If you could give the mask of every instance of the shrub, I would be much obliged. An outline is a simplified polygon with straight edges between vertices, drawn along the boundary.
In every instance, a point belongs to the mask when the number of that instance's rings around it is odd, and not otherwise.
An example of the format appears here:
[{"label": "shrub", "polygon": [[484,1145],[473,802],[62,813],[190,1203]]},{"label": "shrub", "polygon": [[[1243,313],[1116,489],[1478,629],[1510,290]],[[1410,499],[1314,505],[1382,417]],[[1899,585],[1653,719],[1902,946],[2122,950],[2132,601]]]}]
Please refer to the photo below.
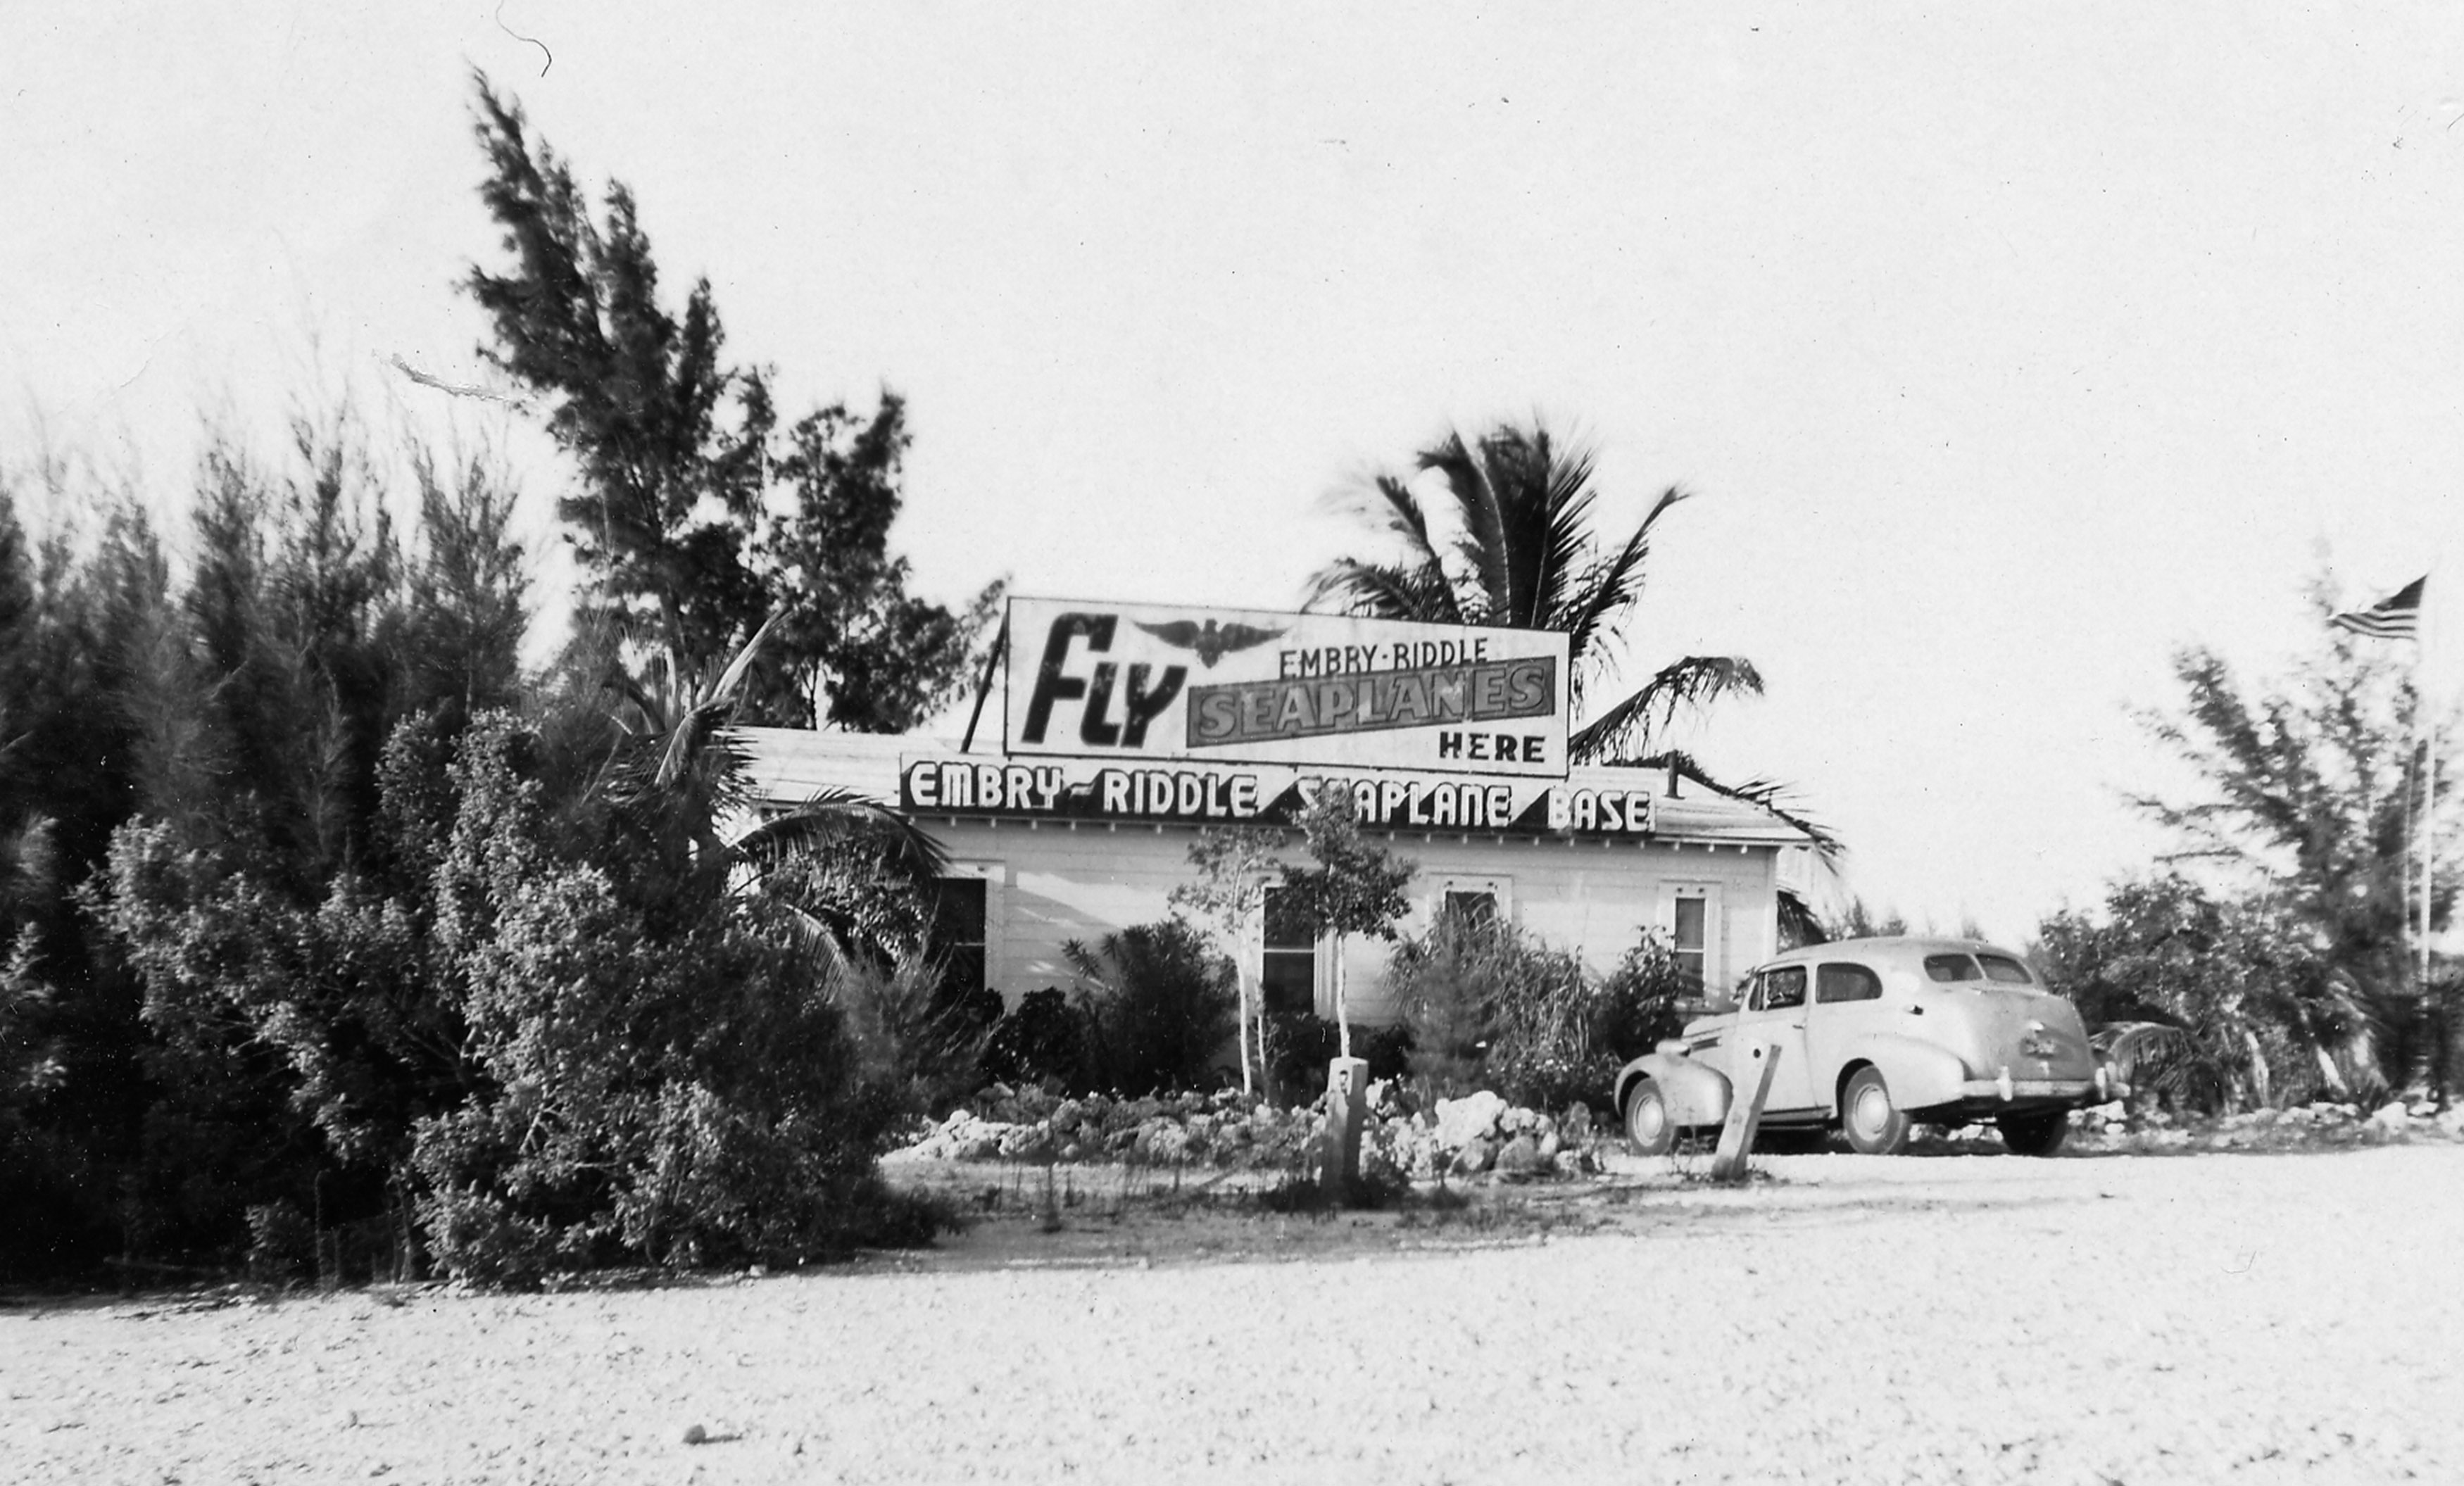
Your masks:
[{"label": "shrub", "polygon": [[422,1194],[415,1209],[434,1256],[448,1274],[518,1284],[555,1270],[628,1258],[668,1265],[782,1262],[834,1253],[869,1232],[876,1213],[871,1164],[907,1110],[923,1056],[914,1027],[930,994],[920,973],[829,981],[802,951],[758,932],[723,900],[675,901],[665,925],[648,926],[603,869],[561,862],[541,840],[538,786],[517,768],[515,724],[483,717],[467,735],[452,776],[462,804],[436,869],[439,951],[452,957],[471,1088],[456,1106],[418,1121],[409,1165]]},{"label": "shrub", "polygon": [[1080,995],[1091,1035],[1091,1073],[1100,1085],[1131,1092],[1199,1087],[1211,1083],[1216,1055],[1234,1035],[1237,1005],[1232,963],[1212,951],[1201,934],[1184,921],[1174,919],[1107,934],[1093,949],[1073,940],[1064,950],[1079,976]]},{"label": "shrub", "polygon": [[1411,1038],[1410,1071],[1424,1098],[1458,1097],[1485,1087],[1523,1106],[1556,1109],[1577,1100],[1605,1104],[1617,1067],[1676,1029],[1675,1000],[1690,984],[1659,936],[1646,934],[1607,976],[1593,975],[1572,952],[1551,949],[1507,923],[1447,915],[1423,935],[1399,944],[1390,965],[1390,987],[1402,1005]]},{"label": "shrub", "polygon": [[1260,1056],[1265,1082],[1265,1093],[1269,1102],[1279,1105],[1307,1103],[1324,1091],[1329,1062],[1340,1052],[1340,1029],[1334,1021],[1301,1012],[1269,1010],[1262,1016]]},{"label": "shrub", "polygon": [[2139,1022],[2170,1029],[2178,1036],[2138,1038],[2163,1076],[2147,1082],[2167,1102],[2191,1107],[2245,1108],[2328,1099],[2369,1102],[2387,1091],[2383,1019],[2369,991],[2340,964],[2300,912],[2269,895],[2223,896],[2177,875],[2111,885],[2101,914],[2065,910],[2040,924],[2038,960],[2051,989],[2074,1001],[2092,1031]]},{"label": "shrub", "polygon": [[246,1263],[251,1279],[261,1284],[283,1285],[303,1281],[311,1276],[317,1235],[309,1219],[288,1201],[250,1206],[245,1212],[250,1239]]},{"label": "shrub", "polygon": [[979,1058],[979,1078],[983,1082],[1042,1083],[1048,1082],[1067,1090],[1089,1088],[1089,1033],[1088,1014],[1058,988],[1049,987],[1024,994],[994,1026]]},{"label": "shrub", "polygon": [[990,1019],[979,1000],[953,993],[931,961],[918,952],[902,952],[887,963],[857,957],[841,958],[824,975],[825,992],[846,1017],[866,1077],[894,1090],[897,1102],[911,1112],[943,1115],[975,1092],[979,1062],[1000,1012],[998,995],[993,995]]},{"label": "shrub", "polygon": [[[1329,1062],[1340,1055],[1340,1027],[1332,1020],[1299,1012],[1268,1012],[1264,1020],[1263,1045],[1268,1100],[1279,1104],[1307,1104],[1325,1092]],[[1367,1076],[1373,1081],[1400,1079],[1408,1077],[1412,1034],[1406,1026],[1355,1027],[1353,1051],[1368,1064]]]}]

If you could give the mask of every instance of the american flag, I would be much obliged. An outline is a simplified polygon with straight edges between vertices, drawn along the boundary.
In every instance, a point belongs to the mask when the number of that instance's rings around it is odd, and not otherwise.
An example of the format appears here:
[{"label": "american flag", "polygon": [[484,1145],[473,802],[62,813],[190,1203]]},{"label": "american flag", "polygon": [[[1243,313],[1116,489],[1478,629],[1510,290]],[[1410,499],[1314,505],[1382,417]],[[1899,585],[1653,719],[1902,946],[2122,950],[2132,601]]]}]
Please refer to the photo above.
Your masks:
[{"label": "american flag", "polygon": [[2333,624],[2355,633],[2375,638],[2415,638],[2418,632],[2421,602],[2426,580],[2426,575],[2369,607],[2335,614],[2330,620]]}]

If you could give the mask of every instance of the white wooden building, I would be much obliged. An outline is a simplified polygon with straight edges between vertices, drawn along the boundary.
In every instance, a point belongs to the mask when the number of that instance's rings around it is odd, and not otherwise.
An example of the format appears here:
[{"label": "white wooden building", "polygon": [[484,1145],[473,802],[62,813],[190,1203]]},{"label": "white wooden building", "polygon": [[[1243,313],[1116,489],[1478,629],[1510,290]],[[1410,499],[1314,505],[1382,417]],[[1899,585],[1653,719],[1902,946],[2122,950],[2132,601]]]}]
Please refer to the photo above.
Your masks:
[{"label": "white wooden building", "polygon": [[[1288,822],[1329,782],[1352,791],[1356,820],[1418,865],[1409,932],[1424,929],[1447,906],[1496,915],[1603,970],[1655,928],[1711,986],[1724,986],[1777,948],[1779,892],[1803,857],[1803,835],[1763,809],[1644,770],[1568,767],[1571,645],[1563,633],[1094,601],[1011,598],[998,644],[1005,659],[998,709],[981,696],[968,740],[747,730],[754,774],[765,806],[795,806],[824,789],[845,789],[900,810],[933,833],[951,859],[940,948],[1014,1005],[1024,994],[1072,980],[1064,946],[1169,916],[1171,889],[1195,878],[1188,850],[1207,825]],[[1332,1013],[1333,949],[1296,932],[1269,897],[1243,967],[1270,1008]],[[1383,943],[1354,938],[1346,949],[1350,1009],[1364,1022],[1392,1018]]]},{"label": "white wooden building", "polygon": [[[1661,929],[1683,955],[1698,956],[1706,984],[1724,986],[1777,948],[1778,893],[1803,861],[1804,836],[1765,811],[1651,771],[1574,768],[1558,780],[1515,783],[1442,774],[1384,772],[1365,777],[1385,797],[1402,794],[1393,810],[1370,813],[1370,834],[1419,865],[1405,932],[1424,929],[1452,894],[1485,896],[1488,907],[1553,947],[1575,950],[1595,968],[1610,968],[1647,928]],[[1096,780],[1065,778],[1061,790],[1037,790],[1032,771],[979,742],[969,754],[948,739],[744,729],[761,802],[791,807],[833,787],[905,810],[947,851],[965,923],[980,922],[982,976],[1010,1005],[1030,991],[1072,983],[1062,946],[1169,916],[1172,887],[1194,878],[1187,852],[1201,825],[1221,823],[1234,795],[1225,771],[1172,770],[1171,777],[1201,785],[1140,795],[1133,780],[1109,802]],[[1245,972],[1268,988],[1268,1002],[1331,1015],[1332,953],[1328,946],[1279,943],[1260,935]],[[1387,945],[1355,939],[1349,946],[1350,1002],[1355,1018],[1372,1023],[1394,1015],[1381,991]],[[1024,788],[957,792],[940,786],[987,772]],[[1509,810],[1443,809],[1510,791]],[[1271,818],[1276,775],[1252,796],[1262,817]]]}]

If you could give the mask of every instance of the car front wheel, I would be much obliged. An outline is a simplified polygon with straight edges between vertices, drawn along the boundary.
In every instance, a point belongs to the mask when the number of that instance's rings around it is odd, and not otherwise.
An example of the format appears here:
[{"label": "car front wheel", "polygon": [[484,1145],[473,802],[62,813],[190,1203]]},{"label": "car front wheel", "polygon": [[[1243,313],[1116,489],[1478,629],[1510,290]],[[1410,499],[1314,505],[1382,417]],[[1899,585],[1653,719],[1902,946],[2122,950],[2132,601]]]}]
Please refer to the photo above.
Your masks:
[{"label": "car front wheel", "polygon": [[1912,1124],[1907,1114],[1896,1105],[1881,1070],[1870,1066],[1859,1069],[1847,1082],[1841,1101],[1841,1125],[1851,1147],[1861,1154],[1893,1155],[1905,1147]]},{"label": "car front wheel", "polygon": [[1631,1148],[1638,1155],[1654,1156],[1666,1154],[1675,1147],[1676,1130],[1670,1120],[1663,1096],[1655,1080],[1644,1078],[1636,1084],[1628,1098],[1625,1113],[1626,1131]]},{"label": "car front wheel", "polygon": [[2046,1158],[2057,1153],[2063,1145],[2069,1126],[2066,1111],[2058,1110],[2023,1115],[2013,1114],[1999,1116],[1996,1123],[2008,1150],[2016,1155]]}]

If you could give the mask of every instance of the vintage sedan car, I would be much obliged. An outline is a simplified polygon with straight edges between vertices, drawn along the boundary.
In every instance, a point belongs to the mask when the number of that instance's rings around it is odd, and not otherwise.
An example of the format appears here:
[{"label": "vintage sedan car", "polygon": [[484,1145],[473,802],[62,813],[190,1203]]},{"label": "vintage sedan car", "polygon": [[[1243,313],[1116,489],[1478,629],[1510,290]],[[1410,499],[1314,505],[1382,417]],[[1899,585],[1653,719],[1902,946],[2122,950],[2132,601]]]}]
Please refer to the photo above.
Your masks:
[{"label": "vintage sedan car", "polygon": [[1639,1153],[1664,1153],[1684,1132],[1721,1125],[1758,1047],[1776,1047],[1777,1059],[1762,1120],[1765,1129],[1839,1130],[1859,1153],[1892,1153],[1905,1146],[1913,1122],[1957,1125],[1991,1117],[2013,1153],[2049,1156],[2062,1146],[2070,1109],[2104,1100],[2107,1081],[2073,1005],[2046,991],[2019,953],[1967,939],[1896,937],[1853,940],[1801,948],[1760,966],[1724,1001],[1619,1072],[1616,1093],[1630,1141]]}]

